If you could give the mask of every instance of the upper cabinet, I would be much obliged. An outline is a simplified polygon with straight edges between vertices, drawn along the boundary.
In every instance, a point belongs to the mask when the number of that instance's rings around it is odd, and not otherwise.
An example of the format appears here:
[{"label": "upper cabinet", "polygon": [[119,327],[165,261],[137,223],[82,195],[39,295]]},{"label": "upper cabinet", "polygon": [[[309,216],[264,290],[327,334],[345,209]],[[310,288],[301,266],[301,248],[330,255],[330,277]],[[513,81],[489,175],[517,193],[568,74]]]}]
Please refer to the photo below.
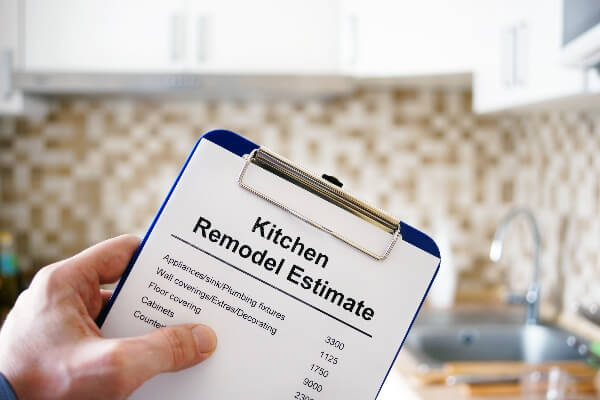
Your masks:
[{"label": "upper cabinet", "polygon": [[478,32],[487,17],[486,4],[491,0],[456,0],[450,1],[428,0],[413,1],[407,0],[392,1],[376,0],[369,1],[351,0],[344,3],[343,17],[343,28],[345,32],[344,65],[349,72],[359,77],[416,77],[428,75],[463,74],[470,74],[473,70],[480,45]]},{"label": "upper cabinet", "polygon": [[16,115],[25,113],[37,115],[45,113],[47,108],[45,102],[39,99],[26,95],[16,87],[13,77],[13,71],[22,65],[22,56],[20,42],[20,26],[19,13],[21,4],[19,0],[0,0],[0,115]]},{"label": "upper cabinet", "polygon": [[1,0],[0,3],[0,113],[12,113],[18,110],[22,101],[22,94],[18,93],[14,88],[11,75],[14,67],[18,59],[17,49],[18,45],[18,0]]},{"label": "upper cabinet", "polygon": [[220,0],[218,1],[190,1],[185,21],[187,33],[186,67],[192,71],[205,71],[225,72],[303,74],[338,74],[340,65],[340,26],[340,1],[330,0],[279,1],[271,0],[254,0],[249,2],[234,0]]},{"label": "upper cabinet", "polygon": [[[451,83],[470,84],[473,76],[474,106],[477,112],[490,112],[549,102],[581,94],[587,90],[582,68],[564,66],[561,57],[563,0],[370,0],[314,0],[294,1],[254,0],[250,2],[233,0],[0,0],[0,45],[3,50],[0,66],[9,64],[17,70],[19,87],[30,92],[156,91],[181,89],[208,95],[225,93],[260,95],[269,92],[285,96],[295,91],[302,95],[346,93],[354,83],[376,80],[386,83]],[[0,89],[5,97],[0,100],[7,104],[7,89],[12,90],[10,74],[0,67]]]},{"label": "upper cabinet", "polygon": [[24,69],[28,71],[91,72],[161,72],[276,73],[335,73],[339,67],[339,1],[306,0],[301,2],[280,2],[272,0],[257,0],[250,2],[230,0],[209,1],[163,0],[29,0],[24,3],[25,34],[24,39]]},{"label": "upper cabinet", "polygon": [[184,0],[89,0],[85,1],[73,0],[28,0],[23,2],[24,12],[24,58],[23,69],[27,71],[88,72],[166,72],[183,68],[184,54]]},{"label": "upper cabinet", "polygon": [[484,4],[491,0],[455,0],[450,2],[437,0],[408,1],[313,0],[295,1],[255,0],[251,2],[232,0],[86,0],[28,0],[22,2],[24,23],[24,70],[50,72],[187,72],[348,75],[358,77],[404,77],[471,73],[477,56],[479,26],[484,19]]},{"label": "upper cabinet", "polygon": [[482,46],[477,58],[474,79],[474,107],[477,112],[492,112],[524,106],[537,105],[585,93],[583,69],[564,66],[561,60],[562,26],[562,0],[507,0],[491,4],[488,22],[481,31],[481,37],[486,46]]}]

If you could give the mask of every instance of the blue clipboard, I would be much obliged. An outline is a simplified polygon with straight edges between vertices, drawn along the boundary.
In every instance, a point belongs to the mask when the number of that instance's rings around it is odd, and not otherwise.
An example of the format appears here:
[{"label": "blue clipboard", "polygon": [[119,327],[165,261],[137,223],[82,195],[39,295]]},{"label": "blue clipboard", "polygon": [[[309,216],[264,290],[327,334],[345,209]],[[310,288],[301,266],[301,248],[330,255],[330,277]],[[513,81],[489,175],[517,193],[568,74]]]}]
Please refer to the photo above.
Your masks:
[{"label": "blue clipboard", "polygon": [[[138,248],[135,252],[108,302],[99,315],[96,321],[98,326],[102,327],[115,302],[122,290],[138,258],[154,229],[166,206],[177,187],[197,148],[202,141],[209,141],[240,157],[245,157],[261,147],[257,144],[229,130],[213,130],[206,133],[196,142],[162,204],[152,221]],[[439,249],[432,238],[420,231],[399,220],[398,228],[400,240],[401,240],[439,259],[440,255]],[[414,315],[389,368],[379,388],[378,395],[392,368],[393,363],[396,359],[417,316],[439,270],[439,262],[422,297]]]}]

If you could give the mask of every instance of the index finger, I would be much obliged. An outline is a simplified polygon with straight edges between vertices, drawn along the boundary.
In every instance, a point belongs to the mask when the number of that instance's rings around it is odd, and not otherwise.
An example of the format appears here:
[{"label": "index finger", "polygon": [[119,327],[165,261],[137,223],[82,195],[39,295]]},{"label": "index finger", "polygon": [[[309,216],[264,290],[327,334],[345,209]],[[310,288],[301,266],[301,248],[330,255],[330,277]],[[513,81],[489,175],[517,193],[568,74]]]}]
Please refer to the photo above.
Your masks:
[{"label": "index finger", "polygon": [[66,263],[72,268],[83,270],[92,270],[96,272],[100,284],[112,283],[119,279],[139,245],[141,239],[134,235],[128,234],[109,239],[99,243],[85,250],[66,260]]}]

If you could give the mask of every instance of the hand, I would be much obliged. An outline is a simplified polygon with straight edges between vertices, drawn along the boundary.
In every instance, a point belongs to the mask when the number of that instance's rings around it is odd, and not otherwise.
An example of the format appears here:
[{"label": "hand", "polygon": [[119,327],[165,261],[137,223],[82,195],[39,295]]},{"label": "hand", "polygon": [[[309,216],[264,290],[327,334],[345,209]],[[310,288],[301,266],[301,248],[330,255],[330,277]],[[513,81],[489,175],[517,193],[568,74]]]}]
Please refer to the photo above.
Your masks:
[{"label": "hand", "polygon": [[20,399],[120,399],[125,398],[143,383],[158,373],[183,369],[199,363],[211,355],[216,346],[216,335],[206,326],[189,324],[162,328],[140,337],[117,339],[105,339],[94,321],[110,296],[110,292],[99,288],[100,284],[115,282],[121,275],[139,243],[139,237],[126,235],[102,242],[70,258],[43,268],[36,274],[29,288],[20,295],[0,332],[0,370],[8,379]]}]

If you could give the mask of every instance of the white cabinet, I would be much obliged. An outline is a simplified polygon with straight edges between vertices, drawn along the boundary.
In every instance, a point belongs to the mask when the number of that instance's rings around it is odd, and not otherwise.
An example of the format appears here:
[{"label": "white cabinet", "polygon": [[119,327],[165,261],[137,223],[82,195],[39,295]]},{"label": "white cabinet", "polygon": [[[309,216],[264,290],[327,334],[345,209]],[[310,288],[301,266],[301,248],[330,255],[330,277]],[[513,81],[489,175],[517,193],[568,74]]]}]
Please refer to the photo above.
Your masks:
[{"label": "white cabinet", "polygon": [[482,47],[479,55],[474,78],[474,107],[477,112],[492,112],[524,106],[537,105],[584,93],[583,70],[563,66],[560,59],[562,28],[562,0],[508,0],[500,2],[495,2],[489,10],[490,20],[481,32],[482,41],[488,45]]},{"label": "white cabinet", "polygon": [[0,115],[17,115],[26,113],[37,114],[42,114],[46,111],[45,102],[25,95],[15,87],[12,74],[14,70],[20,66],[21,62],[19,26],[19,8],[21,4],[18,0],[0,0]]},{"label": "white cabinet", "polygon": [[[402,79],[413,84],[419,82],[418,78],[434,78],[431,82],[448,82],[448,77],[456,76],[468,83],[474,70],[474,106],[477,112],[490,112],[577,95],[584,91],[584,74],[582,70],[562,66],[560,59],[562,24],[562,0],[395,0],[312,0],[296,1],[254,0],[250,2],[234,0],[0,0],[0,46],[11,49],[17,42],[16,64],[23,73],[30,73],[30,90],[44,83],[54,90],[45,75],[57,72],[78,74],[95,73],[102,78],[128,73],[140,75],[122,75],[129,81],[145,74],[165,74],[165,84],[156,84],[157,90],[194,84],[205,92],[207,87],[216,82],[215,91],[223,90],[223,81],[212,79],[215,75],[253,79],[258,75],[282,77],[287,88],[293,86],[288,76],[300,76],[296,86],[307,87],[305,76],[336,77],[331,86],[346,89],[351,81],[346,77],[362,79]],[[94,83],[83,90],[109,87],[118,90],[124,86]],[[328,82],[312,79],[313,86],[326,90]],[[255,78],[257,91],[264,89],[264,82]],[[17,30],[15,20],[24,24]],[[138,85],[150,84],[153,77]]]},{"label": "white cabinet", "polygon": [[487,16],[486,4],[492,0],[430,0],[410,1],[314,0],[294,1],[256,0],[249,2],[234,0],[26,0],[21,0],[24,8],[24,70],[31,72],[89,72],[194,73],[297,74],[346,75],[359,78],[380,77],[406,77],[453,74],[471,74],[479,46],[479,31]]},{"label": "white cabinet", "polygon": [[24,70],[29,71],[86,72],[164,72],[183,67],[184,57],[184,0],[51,0],[28,0],[24,2]]},{"label": "white cabinet", "polygon": [[527,19],[527,4],[530,0],[508,0],[501,2],[497,1],[490,4],[488,25],[480,33],[482,42],[488,44],[480,49],[474,75],[474,108],[479,112],[493,110],[514,103],[519,96],[524,96],[521,80],[528,74],[524,70],[529,58],[525,54],[521,54],[517,57],[517,52],[522,53],[526,52],[527,30],[524,23]]},{"label": "white cabinet", "polygon": [[14,91],[11,73],[12,74],[13,65],[16,63],[17,54],[16,54],[18,42],[18,5],[17,0],[0,0],[0,114],[14,113],[20,108],[21,96]]},{"label": "white cabinet", "polygon": [[237,72],[312,73],[334,73],[339,65],[338,39],[339,2],[335,0],[311,0],[289,2],[272,0],[257,0],[250,2],[223,0],[196,1],[192,0],[26,0],[25,5],[25,42],[24,67],[25,71],[90,72],[194,72],[213,71],[219,73]]},{"label": "white cabinet", "polygon": [[294,1],[256,0],[249,2],[234,0],[222,0],[218,1],[189,1],[188,17],[189,57],[188,68],[193,71],[211,70],[221,72],[268,73],[314,73],[325,74],[338,73],[340,64],[339,35],[340,2],[336,0],[312,0]]},{"label": "white cabinet", "polygon": [[344,56],[345,64],[350,72],[359,77],[375,77],[414,76],[472,73],[479,48],[479,29],[487,17],[486,5],[490,0],[455,0],[451,1],[429,0],[412,1],[408,0],[389,1],[381,0],[362,1],[358,0],[347,0],[343,14],[346,36]]},{"label": "white cabinet", "polygon": [[562,37],[562,22],[563,0],[534,0],[531,36],[531,74],[528,81],[530,85],[534,101],[543,101],[567,98],[571,96],[583,94],[586,90],[584,77],[585,73],[582,68],[566,66],[561,59]]}]

